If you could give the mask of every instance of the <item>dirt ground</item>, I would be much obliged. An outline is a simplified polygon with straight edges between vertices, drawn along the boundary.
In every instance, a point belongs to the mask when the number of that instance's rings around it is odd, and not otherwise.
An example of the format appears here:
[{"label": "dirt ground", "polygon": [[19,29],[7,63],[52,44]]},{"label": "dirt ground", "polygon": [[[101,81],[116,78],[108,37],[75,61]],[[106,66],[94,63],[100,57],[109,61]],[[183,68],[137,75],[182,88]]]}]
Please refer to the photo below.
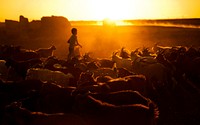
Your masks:
[{"label": "dirt ground", "polygon": [[[80,49],[82,54],[87,52],[91,52],[95,57],[104,58],[109,58],[113,52],[123,47],[124,47],[130,50],[133,50],[140,47],[152,47],[155,43],[159,43],[159,45],[168,46],[174,46],[178,45],[189,46],[200,46],[200,38],[199,36],[200,32],[200,28],[188,28],[161,26],[138,26],[134,25],[130,26],[121,26],[109,27],[94,25],[89,26],[72,26],[78,28],[78,37],[79,43],[84,47]],[[58,58],[66,59],[68,52],[68,45],[67,40],[70,36],[66,34],[66,40],[61,39],[57,38],[51,38],[51,36],[48,38],[27,38],[22,40],[4,41],[3,45],[7,43],[15,45],[20,45],[24,48],[30,49],[34,50],[38,48],[50,47],[52,45],[56,46],[55,56],[60,57]],[[0,41],[1,43],[2,45],[2,41]]]}]

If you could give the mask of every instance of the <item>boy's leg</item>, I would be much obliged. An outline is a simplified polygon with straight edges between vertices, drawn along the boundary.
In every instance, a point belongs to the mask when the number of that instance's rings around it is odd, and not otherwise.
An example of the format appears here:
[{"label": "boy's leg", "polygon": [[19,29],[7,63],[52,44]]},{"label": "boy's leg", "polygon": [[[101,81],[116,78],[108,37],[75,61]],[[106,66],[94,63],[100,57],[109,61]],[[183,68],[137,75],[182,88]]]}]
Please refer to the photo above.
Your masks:
[{"label": "boy's leg", "polygon": [[69,48],[68,60],[71,60],[74,55],[74,48]]}]

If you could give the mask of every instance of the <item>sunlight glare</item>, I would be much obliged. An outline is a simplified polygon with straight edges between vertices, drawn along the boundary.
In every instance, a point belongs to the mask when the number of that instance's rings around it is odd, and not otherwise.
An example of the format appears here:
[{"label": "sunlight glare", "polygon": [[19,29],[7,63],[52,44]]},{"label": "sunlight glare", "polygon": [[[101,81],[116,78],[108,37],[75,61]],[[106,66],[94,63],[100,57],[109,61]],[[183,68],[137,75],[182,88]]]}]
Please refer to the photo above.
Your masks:
[{"label": "sunlight glare", "polygon": [[108,18],[111,20],[121,20],[129,17],[130,16],[129,9],[128,5],[124,5],[127,3],[123,3],[123,1],[103,0],[99,1],[97,1],[93,2],[91,6],[92,8],[94,17],[96,17],[96,19],[102,20]]}]

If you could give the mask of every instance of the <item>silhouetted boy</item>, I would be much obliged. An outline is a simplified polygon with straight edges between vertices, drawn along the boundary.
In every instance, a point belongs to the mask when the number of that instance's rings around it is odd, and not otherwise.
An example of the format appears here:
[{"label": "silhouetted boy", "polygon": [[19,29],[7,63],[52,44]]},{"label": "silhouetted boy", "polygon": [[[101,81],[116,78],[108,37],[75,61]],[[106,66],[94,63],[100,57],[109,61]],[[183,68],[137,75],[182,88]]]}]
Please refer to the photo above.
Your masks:
[{"label": "silhouetted boy", "polygon": [[80,46],[82,49],[82,46],[78,43],[77,36],[77,29],[76,28],[72,28],[71,31],[72,34],[69,40],[68,41],[69,45],[69,49],[68,60],[69,60],[73,59],[71,58],[75,56],[74,49],[76,46]]}]

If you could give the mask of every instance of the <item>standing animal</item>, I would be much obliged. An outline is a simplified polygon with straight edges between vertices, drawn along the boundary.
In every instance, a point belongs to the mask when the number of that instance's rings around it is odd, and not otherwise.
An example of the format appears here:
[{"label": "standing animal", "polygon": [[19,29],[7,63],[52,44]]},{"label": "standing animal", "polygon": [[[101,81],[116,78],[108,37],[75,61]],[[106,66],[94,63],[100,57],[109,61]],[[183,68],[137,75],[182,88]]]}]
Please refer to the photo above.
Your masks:
[{"label": "standing animal", "polygon": [[108,59],[98,59],[97,62],[99,63],[101,68],[113,68],[114,64],[114,62],[112,60]]},{"label": "standing animal", "polygon": [[70,79],[72,79],[75,77],[70,73],[66,74],[60,71],[54,71],[46,69],[38,68],[31,68],[27,70],[26,80],[27,79],[35,79],[40,80],[46,82],[46,81],[48,82],[52,82],[63,87],[68,87],[70,83]]},{"label": "standing animal", "polygon": [[169,78],[171,75],[168,69],[162,64],[158,62],[157,61],[154,57],[148,56],[150,57],[142,57],[138,55],[134,52],[131,52],[131,59],[133,60],[132,64],[133,68],[133,72],[135,72],[137,74],[141,74],[145,75],[147,79],[150,84],[149,87],[155,89],[159,87],[163,87],[169,83]]},{"label": "standing animal", "polygon": [[40,57],[44,58],[48,58],[49,56],[53,56],[53,51],[57,49],[56,48],[53,44],[51,47],[47,48],[40,48],[34,51],[39,54]]},{"label": "standing animal", "polygon": [[125,59],[130,58],[130,54],[129,54],[128,50],[127,50],[123,47],[122,46],[120,53],[120,57],[124,58]]},{"label": "standing animal", "polygon": [[[29,68],[37,67],[36,66],[42,63],[42,61],[38,58],[33,58],[35,59],[31,59],[26,61],[18,61],[11,59],[7,59],[5,64],[9,69],[8,78],[9,76],[8,80],[10,77],[10,80],[18,80],[23,79],[23,81],[26,77],[27,71]],[[14,77],[13,75],[14,73]]]},{"label": "standing animal", "polygon": [[126,68],[126,69],[131,71],[132,69],[132,64],[131,66],[132,60],[129,58],[123,58],[117,55],[117,51],[116,53],[113,53],[112,58],[112,62],[113,60],[116,64],[116,67],[119,68]]},{"label": "standing animal", "polygon": [[5,80],[6,80],[8,72],[8,69],[5,64],[6,64],[6,61],[4,60],[0,60],[0,79]]},{"label": "standing animal", "polygon": [[142,95],[146,95],[147,83],[146,77],[143,75],[131,75],[121,78],[112,79],[106,82],[106,83],[109,87],[110,88],[109,91],[111,92],[115,92],[125,90],[131,90],[140,92]]}]

